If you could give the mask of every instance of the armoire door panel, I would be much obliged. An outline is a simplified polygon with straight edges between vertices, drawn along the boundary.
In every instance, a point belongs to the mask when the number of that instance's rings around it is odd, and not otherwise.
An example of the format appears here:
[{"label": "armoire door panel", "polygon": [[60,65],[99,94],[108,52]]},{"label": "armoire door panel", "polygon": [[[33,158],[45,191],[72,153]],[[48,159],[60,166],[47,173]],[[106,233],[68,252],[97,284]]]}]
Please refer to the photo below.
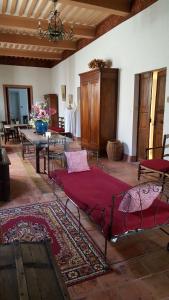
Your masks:
[{"label": "armoire door panel", "polygon": [[137,149],[137,155],[138,159],[144,159],[146,158],[146,154],[145,149],[149,147],[149,135],[150,121],[151,103],[152,83],[152,72],[148,72],[140,75],[139,88],[139,107],[138,124],[138,128]]},{"label": "armoire door panel", "polygon": [[[157,77],[157,82],[156,101],[155,110],[154,127],[153,146],[153,147],[157,147],[162,146],[163,136],[163,125],[164,111],[165,95],[166,77],[166,70],[161,70],[163,71],[159,71]],[[161,150],[157,149],[159,150],[154,151],[153,156],[154,158],[158,158],[161,157]]]},{"label": "armoire door panel", "polygon": [[[88,118],[85,117],[86,121],[84,123],[84,118],[83,114],[87,114],[87,108],[81,110],[81,120],[83,120],[83,126],[88,127],[90,133],[87,138],[87,135],[83,128],[81,134],[82,147],[85,146],[89,149],[98,150],[100,154],[106,154],[106,145],[108,140],[116,137],[116,125],[117,103],[117,97],[118,75],[118,69],[106,68],[100,69],[102,70],[97,69],[87,72],[80,74],[80,87],[82,91],[85,89],[89,91],[85,95],[85,105],[87,105],[89,112]],[[81,104],[84,97],[84,92],[81,92]],[[85,138],[85,145],[84,142],[84,136]]]},{"label": "armoire door panel", "polygon": [[90,102],[88,101],[89,97],[89,92],[90,92],[89,88],[89,84],[88,83],[84,85],[83,85],[80,90],[81,104],[80,103],[81,113],[81,140],[82,144],[87,145],[90,138],[90,113],[89,115],[90,109]]},{"label": "armoire door panel", "polygon": [[90,122],[90,142],[92,149],[95,149],[99,147],[99,136],[98,132],[100,132],[100,94],[99,96],[100,91],[100,87],[99,83],[94,81],[95,82],[90,82]]},{"label": "armoire door panel", "polygon": [[[115,139],[116,137],[116,132],[117,116],[116,112],[117,108],[117,101],[118,83],[117,85],[118,77],[117,79],[118,74],[116,72],[116,79],[115,77],[113,81],[110,75],[108,78],[104,78],[102,81],[101,97],[103,100],[101,103],[100,116],[101,124],[102,124],[101,128],[101,132],[103,147],[105,147],[109,139]],[[111,119],[111,124],[110,122]]]}]

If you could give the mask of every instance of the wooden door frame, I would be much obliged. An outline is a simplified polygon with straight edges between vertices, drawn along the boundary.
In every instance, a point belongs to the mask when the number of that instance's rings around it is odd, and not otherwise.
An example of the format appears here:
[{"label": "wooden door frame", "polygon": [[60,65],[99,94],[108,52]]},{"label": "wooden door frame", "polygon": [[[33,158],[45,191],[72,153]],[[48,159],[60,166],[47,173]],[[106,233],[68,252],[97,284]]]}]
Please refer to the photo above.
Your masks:
[{"label": "wooden door frame", "polygon": [[[139,74],[138,73],[139,78],[138,85],[139,83],[138,98],[138,103],[137,120],[137,136],[136,153],[136,157],[137,161],[138,161],[140,157],[139,157],[138,153],[139,139],[139,132],[140,116],[140,103],[141,105],[140,96],[141,81],[141,77],[144,76],[142,75],[147,76],[143,78],[146,78],[146,80],[148,75],[149,84],[151,80],[151,84],[152,82],[152,75],[154,71],[146,71],[148,72],[143,72]],[[150,104],[149,102],[148,109],[149,115],[150,117],[151,106],[152,92],[152,83],[151,85],[151,90],[149,92]],[[150,133],[148,131],[148,137]],[[144,149],[148,148],[148,144],[147,147]],[[149,119],[150,121],[150,118]]]},{"label": "wooden door frame", "polygon": [[[139,73],[135,75],[135,93],[136,91],[135,98],[135,105],[137,102],[138,112],[137,110],[137,115],[139,114],[139,98],[140,82],[139,84],[140,75],[143,74],[150,72],[152,73],[158,71],[158,72],[160,71],[164,71],[164,69],[167,73],[167,67],[163,67],[163,68],[151,70],[144,72]],[[138,161],[138,132],[139,120],[139,116],[137,116],[137,127],[136,125],[137,130],[137,134],[135,131],[136,141],[135,151],[136,153],[136,161]],[[164,114],[165,112],[165,99],[164,101]]]},{"label": "wooden door frame", "polygon": [[25,89],[27,90],[28,98],[28,109],[29,113],[31,112],[31,108],[33,103],[33,87],[29,85],[14,85],[4,84],[3,87],[4,102],[5,114],[5,122],[6,120],[9,124],[10,122],[9,105],[9,101],[8,92],[9,88],[20,89]]}]

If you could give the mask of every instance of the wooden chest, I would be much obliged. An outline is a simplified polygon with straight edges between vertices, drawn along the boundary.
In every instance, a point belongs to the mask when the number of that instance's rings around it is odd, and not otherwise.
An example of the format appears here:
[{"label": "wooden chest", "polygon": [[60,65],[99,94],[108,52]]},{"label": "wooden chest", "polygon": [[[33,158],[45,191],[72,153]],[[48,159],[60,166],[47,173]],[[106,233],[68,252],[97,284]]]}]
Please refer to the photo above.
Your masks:
[{"label": "wooden chest", "polygon": [[61,276],[60,271],[55,263],[51,254],[49,242],[45,241],[43,242],[25,242],[9,244],[0,245],[0,299],[3,300],[21,300],[25,300],[29,299],[34,300],[55,300],[70,299],[65,285]]},{"label": "wooden chest", "polygon": [[10,197],[10,181],[9,168],[10,162],[6,152],[5,148],[0,148],[0,201],[8,201]]}]

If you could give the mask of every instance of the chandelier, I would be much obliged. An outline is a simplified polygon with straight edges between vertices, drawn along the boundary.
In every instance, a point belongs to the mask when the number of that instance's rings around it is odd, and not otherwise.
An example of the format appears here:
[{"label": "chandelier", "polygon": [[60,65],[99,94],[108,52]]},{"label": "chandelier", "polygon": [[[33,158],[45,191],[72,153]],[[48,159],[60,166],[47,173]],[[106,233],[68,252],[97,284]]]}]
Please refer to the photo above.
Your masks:
[{"label": "chandelier", "polygon": [[56,10],[56,6],[57,0],[50,0],[53,2],[54,6],[54,10],[50,12],[48,22],[48,27],[45,31],[41,26],[41,22],[39,21],[38,31],[41,38],[46,38],[50,41],[66,40],[71,40],[73,37],[73,30],[71,29],[68,31],[65,30],[64,25],[63,25],[61,20],[59,17],[60,13]]}]

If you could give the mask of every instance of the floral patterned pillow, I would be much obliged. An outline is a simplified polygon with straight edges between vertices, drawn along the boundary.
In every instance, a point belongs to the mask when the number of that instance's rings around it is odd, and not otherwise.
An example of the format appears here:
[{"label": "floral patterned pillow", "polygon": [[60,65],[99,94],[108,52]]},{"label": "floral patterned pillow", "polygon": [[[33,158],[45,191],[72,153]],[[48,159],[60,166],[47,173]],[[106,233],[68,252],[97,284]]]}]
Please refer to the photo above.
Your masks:
[{"label": "floral patterned pillow", "polygon": [[81,151],[65,152],[65,153],[67,160],[68,169],[68,173],[77,172],[86,171],[90,170],[90,168],[87,161],[87,151],[85,150],[79,150]]},{"label": "floral patterned pillow", "polygon": [[163,187],[153,183],[145,183],[132,188],[126,192],[119,206],[119,211],[126,212],[130,212],[130,213],[138,211],[144,210],[150,207],[155,199],[158,197]]}]

